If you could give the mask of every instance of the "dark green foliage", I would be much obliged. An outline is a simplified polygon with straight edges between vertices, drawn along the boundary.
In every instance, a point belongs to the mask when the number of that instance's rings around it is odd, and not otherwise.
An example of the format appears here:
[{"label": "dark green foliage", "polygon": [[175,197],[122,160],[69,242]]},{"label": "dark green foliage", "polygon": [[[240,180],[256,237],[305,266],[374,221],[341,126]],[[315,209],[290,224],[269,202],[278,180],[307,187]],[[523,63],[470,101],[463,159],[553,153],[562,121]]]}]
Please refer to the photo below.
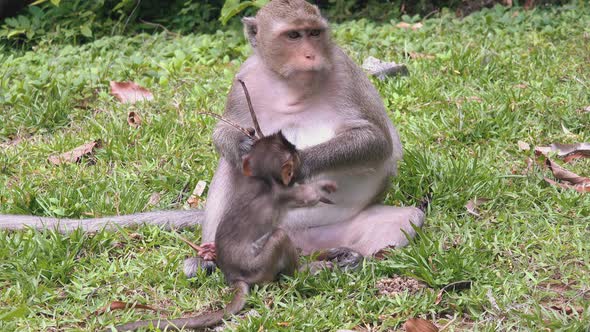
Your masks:
[{"label": "dark green foliage", "polygon": [[[57,6],[48,1],[32,6],[27,6],[16,16],[0,21],[0,45],[5,44],[13,47],[28,49],[39,43],[59,43],[80,44],[106,36],[165,31],[182,34],[191,33],[212,33],[221,27],[220,19],[224,22],[228,19],[230,26],[239,26],[238,17],[254,14],[257,6],[256,2],[232,0],[238,10],[227,16],[222,16],[222,7],[230,0],[173,0],[169,1],[147,0],[61,0]],[[317,0],[318,4],[326,17],[335,22],[364,18],[382,22],[400,18],[406,21],[416,21],[425,16],[434,14],[444,8],[449,8],[465,14],[498,4],[501,0],[422,0],[416,1],[394,0]],[[543,0],[538,4],[561,4],[578,2],[582,4],[584,0]],[[514,0],[515,6],[520,2]]]}]

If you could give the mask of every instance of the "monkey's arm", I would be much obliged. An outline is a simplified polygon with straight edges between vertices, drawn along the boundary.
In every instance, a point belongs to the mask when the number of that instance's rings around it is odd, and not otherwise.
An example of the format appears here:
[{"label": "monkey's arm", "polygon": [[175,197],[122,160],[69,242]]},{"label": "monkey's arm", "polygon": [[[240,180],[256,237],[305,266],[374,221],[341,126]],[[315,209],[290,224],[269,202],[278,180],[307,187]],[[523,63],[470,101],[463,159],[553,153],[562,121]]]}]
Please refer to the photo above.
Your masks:
[{"label": "monkey's arm", "polygon": [[[242,162],[241,157],[249,152],[254,142],[254,140],[247,136],[240,130],[226,123],[219,121],[214,131],[212,139],[217,151],[221,155],[234,166],[240,168]],[[228,95],[224,115],[225,118],[243,127],[252,127],[248,120],[248,107],[244,96],[238,95],[238,90],[235,81]]]},{"label": "monkey's arm", "polygon": [[337,134],[337,135],[328,141],[305,149],[300,152],[302,162],[301,173],[297,178],[304,178],[324,171],[337,169],[342,167],[351,168],[358,166],[369,167],[373,164],[386,160],[392,154],[392,143],[388,133],[384,132],[380,127],[367,121],[362,120]]}]

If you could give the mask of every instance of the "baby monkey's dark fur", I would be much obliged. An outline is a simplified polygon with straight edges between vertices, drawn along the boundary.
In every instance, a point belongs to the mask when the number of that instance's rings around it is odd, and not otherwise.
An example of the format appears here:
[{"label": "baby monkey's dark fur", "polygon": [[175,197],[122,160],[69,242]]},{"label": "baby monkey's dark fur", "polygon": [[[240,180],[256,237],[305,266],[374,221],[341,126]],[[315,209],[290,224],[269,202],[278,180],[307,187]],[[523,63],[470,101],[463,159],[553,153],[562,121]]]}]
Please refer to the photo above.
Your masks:
[{"label": "baby monkey's dark fur", "polygon": [[314,206],[320,202],[332,203],[322,195],[336,190],[336,184],[331,181],[320,181],[308,184],[294,184],[294,179],[300,167],[299,151],[279,132],[256,140],[251,150],[243,159],[242,172],[236,169],[228,180],[238,192],[224,214],[218,227],[215,239],[217,262],[227,281],[235,290],[235,296],[225,309],[192,317],[167,320],[163,319],[135,322],[117,326],[117,330],[125,331],[153,325],[163,330],[198,329],[216,325],[227,315],[237,314],[244,306],[250,285],[274,281],[281,274],[292,275],[298,267],[298,255],[297,250],[284,230],[278,227],[283,213],[289,208]]}]

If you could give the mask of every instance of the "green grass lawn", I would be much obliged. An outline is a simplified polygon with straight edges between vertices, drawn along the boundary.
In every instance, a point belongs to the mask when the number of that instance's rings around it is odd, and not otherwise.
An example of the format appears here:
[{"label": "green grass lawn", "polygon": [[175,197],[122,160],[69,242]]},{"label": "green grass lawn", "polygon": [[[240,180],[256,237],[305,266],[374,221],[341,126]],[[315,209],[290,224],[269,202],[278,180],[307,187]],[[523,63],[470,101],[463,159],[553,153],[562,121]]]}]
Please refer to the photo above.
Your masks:
[{"label": "green grass lawn", "polygon": [[[542,178],[549,174],[538,166],[526,167],[534,152],[519,150],[519,139],[533,146],[590,141],[590,113],[582,110],[590,104],[590,8],[569,7],[528,11],[498,7],[459,20],[449,13],[424,21],[424,27],[415,31],[396,28],[395,22],[383,24],[356,21],[334,26],[334,38],[359,63],[369,55],[408,64],[410,76],[375,82],[404,143],[405,158],[386,198],[387,204],[414,205],[430,191],[433,201],[422,233],[409,247],[389,253],[384,260],[368,260],[360,272],[326,271],[315,277],[303,274],[254,289],[244,314],[228,322],[226,328],[243,331],[282,330],[326,331],[339,329],[396,330],[410,317],[428,318],[449,331],[543,330],[584,331],[590,328],[590,196],[549,186]],[[181,209],[198,180],[211,181],[217,157],[210,139],[215,120],[195,114],[200,109],[221,112],[233,76],[250,51],[239,30],[208,35],[169,36],[164,34],[103,38],[82,46],[42,44],[27,52],[0,47],[0,212],[81,218],[163,209]],[[79,330],[92,331],[134,319],[155,317],[156,313],[135,309],[91,315],[113,301],[137,302],[164,309],[169,316],[178,317],[224,306],[231,296],[220,272],[187,280],[181,273],[182,259],[193,252],[173,232],[145,227],[92,234],[25,231],[0,233],[0,331]],[[109,93],[109,81],[134,81],[154,92],[155,100],[134,105],[120,104]],[[99,138],[103,143],[90,162],[55,166],[46,161],[49,155],[64,152]],[[423,281],[429,286],[413,294],[379,295],[377,283],[398,274]],[[438,290],[449,282],[472,280],[472,289],[448,293],[435,305]],[[490,199],[479,207],[480,217],[469,214],[464,205],[475,197]],[[579,174],[590,176],[590,159],[567,165]],[[136,130],[127,124],[127,112],[138,112],[144,124]],[[184,230],[181,235],[198,242],[201,232]],[[152,193],[160,193],[159,203],[147,204]]]}]

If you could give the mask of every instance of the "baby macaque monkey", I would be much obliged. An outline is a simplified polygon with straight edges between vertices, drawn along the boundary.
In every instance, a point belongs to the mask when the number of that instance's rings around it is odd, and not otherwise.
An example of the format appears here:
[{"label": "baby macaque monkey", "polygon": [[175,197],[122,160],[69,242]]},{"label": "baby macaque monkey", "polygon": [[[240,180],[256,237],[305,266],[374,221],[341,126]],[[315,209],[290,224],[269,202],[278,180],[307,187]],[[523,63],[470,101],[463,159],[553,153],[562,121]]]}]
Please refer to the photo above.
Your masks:
[{"label": "baby macaque monkey", "polygon": [[238,313],[245,305],[250,285],[274,281],[282,274],[292,275],[298,267],[298,252],[286,232],[278,226],[282,217],[289,208],[310,207],[322,202],[332,204],[325,196],[336,190],[336,183],[327,180],[303,184],[295,184],[294,179],[300,170],[300,162],[298,151],[280,132],[263,137],[255,141],[249,153],[242,158],[242,170],[237,169],[227,178],[238,192],[232,199],[219,224],[215,237],[216,261],[226,280],[236,290],[232,300],[224,309],[192,317],[167,320],[161,319],[134,322],[115,327],[120,331],[134,330],[142,327],[153,326],[163,330],[198,329],[216,325],[226,316]]}]

